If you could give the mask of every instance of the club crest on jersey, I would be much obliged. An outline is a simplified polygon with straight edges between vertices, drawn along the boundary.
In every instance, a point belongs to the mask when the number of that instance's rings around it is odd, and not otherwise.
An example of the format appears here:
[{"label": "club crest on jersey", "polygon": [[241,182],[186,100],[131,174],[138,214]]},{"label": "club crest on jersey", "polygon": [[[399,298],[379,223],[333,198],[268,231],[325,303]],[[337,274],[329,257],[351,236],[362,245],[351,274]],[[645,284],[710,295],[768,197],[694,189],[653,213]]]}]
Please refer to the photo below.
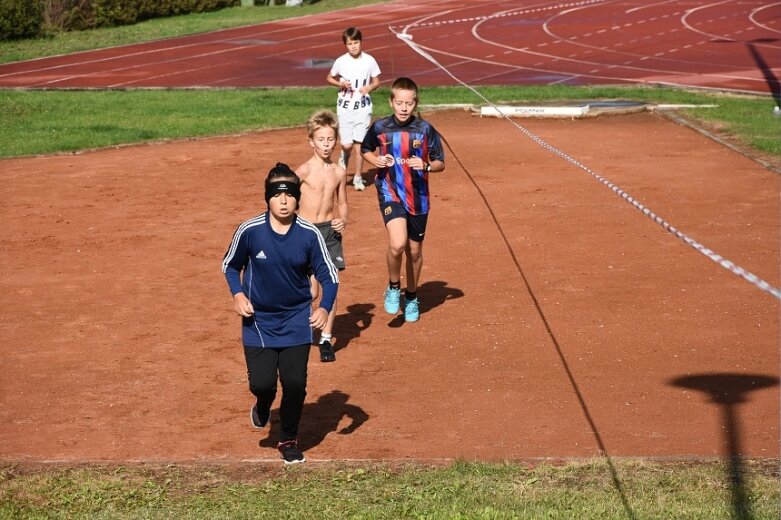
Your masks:
[{"label": "club crest on jersey", "polygon": [[417,139],[412,141],[412,148],[415,149],[420,149],[421,147],[421,140],[420,140]]}]

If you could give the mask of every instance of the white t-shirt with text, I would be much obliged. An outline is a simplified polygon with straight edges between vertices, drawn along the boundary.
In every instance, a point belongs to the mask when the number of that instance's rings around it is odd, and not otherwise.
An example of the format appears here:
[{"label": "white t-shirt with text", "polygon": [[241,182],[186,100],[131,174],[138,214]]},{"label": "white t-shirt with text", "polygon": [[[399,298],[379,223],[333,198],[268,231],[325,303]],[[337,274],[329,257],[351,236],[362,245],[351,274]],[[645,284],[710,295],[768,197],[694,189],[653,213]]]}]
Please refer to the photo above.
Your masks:
[{"label": "white t-shirt with text", "polygon": [[371,98],[368,94],[363,96],[357,91],[360,87],[369,85],[373,77],[379,76],[381,72],[379,66],[374,58],[365,52],[361,52],[358,58],[354,58],[347,52],[335,60],[330,72],[331,76],[350,81],[352,89],[341,89],[338,95],[337,108],[341,110],[357,110],[362,108],[371,107]]}]

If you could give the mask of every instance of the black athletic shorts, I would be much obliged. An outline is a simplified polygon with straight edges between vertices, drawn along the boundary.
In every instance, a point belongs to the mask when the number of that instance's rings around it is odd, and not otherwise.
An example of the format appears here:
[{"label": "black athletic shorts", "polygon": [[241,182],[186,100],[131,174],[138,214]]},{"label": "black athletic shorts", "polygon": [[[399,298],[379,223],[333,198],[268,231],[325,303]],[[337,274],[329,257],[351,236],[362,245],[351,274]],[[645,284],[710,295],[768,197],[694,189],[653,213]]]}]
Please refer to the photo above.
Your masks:
[{"label": "black athletic shorts", "polygon": [[401,204],[394,202],[387,202],[380,205],[383,218],[385,224],[396,218],[402,218],[406,219],[408,236],[409,240],[419,242],[423,241],[427,225],[427,220],[428,214],[410,215],[407,211]]}]

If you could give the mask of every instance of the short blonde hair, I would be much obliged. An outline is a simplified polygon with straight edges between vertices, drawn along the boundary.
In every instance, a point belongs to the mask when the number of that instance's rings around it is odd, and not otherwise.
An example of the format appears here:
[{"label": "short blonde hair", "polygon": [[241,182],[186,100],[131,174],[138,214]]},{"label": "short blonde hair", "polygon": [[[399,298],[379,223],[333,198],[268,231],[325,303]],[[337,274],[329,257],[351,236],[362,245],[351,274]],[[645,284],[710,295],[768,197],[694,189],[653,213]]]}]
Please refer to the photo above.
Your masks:
[{"label": "short blonde hair", "polygon": [[338,122],[337,117],[331,110],[322,110],[315,113],[308,118],[306,124],[309,138],[312,138],[315,132],[319,129],[324,127],[328,127],[334,129],[334,135],[338,138]]}]

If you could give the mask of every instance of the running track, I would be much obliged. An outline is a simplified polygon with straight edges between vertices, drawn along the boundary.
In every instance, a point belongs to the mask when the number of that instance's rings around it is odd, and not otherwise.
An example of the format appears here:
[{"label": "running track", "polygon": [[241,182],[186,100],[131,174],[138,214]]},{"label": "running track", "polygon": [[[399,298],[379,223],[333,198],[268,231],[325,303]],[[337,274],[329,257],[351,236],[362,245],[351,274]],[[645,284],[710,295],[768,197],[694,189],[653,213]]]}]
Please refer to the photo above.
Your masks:
[{"label": "running track", "polygon": [[363,29],[365,49],[376,57],[383,70],[383,82],[404,74],[413,77],[422,85],[453,85],[456,80],[411,49],[396,33],[404,33],[462,81],[472,85],[635,84],[672,85],[767,94],[781,100],[781,1],[697,0],[663,0],[654,2],[597,0],[567,2],[427,0],[409,1],[399,1],[160,41],[0,65],[0,88],[36,88],[40,89],[322,86],[332,60],[344,51],[339,33],[350,24]]}]

